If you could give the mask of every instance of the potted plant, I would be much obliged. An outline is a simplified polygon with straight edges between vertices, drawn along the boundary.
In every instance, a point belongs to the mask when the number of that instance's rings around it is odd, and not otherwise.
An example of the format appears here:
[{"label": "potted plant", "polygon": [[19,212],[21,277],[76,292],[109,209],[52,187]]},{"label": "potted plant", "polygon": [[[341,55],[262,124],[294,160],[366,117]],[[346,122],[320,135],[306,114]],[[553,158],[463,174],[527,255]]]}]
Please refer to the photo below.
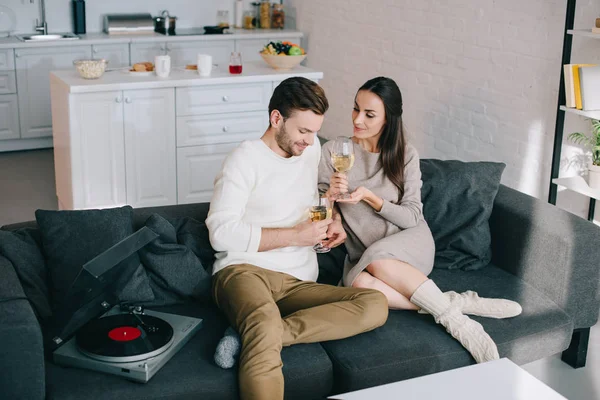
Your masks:
[{"label": "potted plant", "polygon": [[600,190],[600,120],[592,119],[592,131],[590,136],[579,132],[571,133],[568,137],[570,140],[577,144],[583,145],[591,150],[592,159],[589,165],[589,174],[588,183],[591,188]]}]

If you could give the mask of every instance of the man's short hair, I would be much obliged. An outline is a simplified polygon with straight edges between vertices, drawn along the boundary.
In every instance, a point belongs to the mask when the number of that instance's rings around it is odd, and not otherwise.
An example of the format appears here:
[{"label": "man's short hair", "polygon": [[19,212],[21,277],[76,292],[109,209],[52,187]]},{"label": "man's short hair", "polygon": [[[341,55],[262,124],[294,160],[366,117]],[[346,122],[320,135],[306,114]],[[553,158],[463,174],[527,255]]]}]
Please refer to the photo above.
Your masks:
[{"label": "man's short hair", "polygon": [[295,111],[302,111],[309,110],[318,115],[324,115],[329,106],[328,101],[325,95],[323,88],[315,82],[303,77],[292,77],[281,82],[275,89],[269,103],[269,116],[274,109],[279,111],[285,120],[292,116]]}]

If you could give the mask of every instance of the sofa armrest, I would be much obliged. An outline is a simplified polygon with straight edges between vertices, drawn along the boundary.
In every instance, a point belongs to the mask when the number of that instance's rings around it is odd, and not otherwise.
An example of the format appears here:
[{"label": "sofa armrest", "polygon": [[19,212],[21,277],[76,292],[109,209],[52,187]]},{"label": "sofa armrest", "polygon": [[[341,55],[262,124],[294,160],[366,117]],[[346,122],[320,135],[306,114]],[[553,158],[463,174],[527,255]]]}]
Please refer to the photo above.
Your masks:
[{"label": "sofa armrest", "polygon": [[522,279],[546,295],[574,319],[575,328],[585,328],[593,326],[597,322],[600,309],[600,228],[588,221],[543,201],[501,185],[495,201],[490,221],[492,241],[493,263]]},{"label": "sofa armrest", "polygon": [[41,330],[34,312],[24,293],[19,280],[11,262],[0,255],[0,379],[1,397],[8,399],[43,399],[45,395],[45,371],[43,342]]}]

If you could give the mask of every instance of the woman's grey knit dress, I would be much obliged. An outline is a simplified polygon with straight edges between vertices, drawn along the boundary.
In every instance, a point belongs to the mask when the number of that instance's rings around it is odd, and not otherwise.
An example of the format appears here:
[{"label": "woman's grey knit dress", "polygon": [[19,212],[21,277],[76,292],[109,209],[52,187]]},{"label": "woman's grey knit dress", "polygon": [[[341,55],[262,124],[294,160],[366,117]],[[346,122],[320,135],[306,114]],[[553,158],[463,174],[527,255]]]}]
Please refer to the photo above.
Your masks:
[{"label": "woman's grey knit dress", "polygon": [[[358,275],[374,260],[393,259],[405,262],[418,269],[426,275],[430,273],[433,267],[435,248],[433,237],[422,213],[421,192],[422,184],[419,157],[415,147],[407,144],[405,162],[405,194],[398,205],[399,190],[384,174],[379,158],[380,153],[371,153],[363,149],[359,144],[353,143],[355,158],[354,167],[347,173],[350,192],[363,185],[385,201],[379,213],[363,201],[356,204],[338,203],[344,227],[348,236],[345,243],[348,253],[344,263],[343,285],[350,287]],[[330,178],[334,171],[331,160],[332,140],[323,145],[319,171],[319,189],[325,191],[329,186]]]}]

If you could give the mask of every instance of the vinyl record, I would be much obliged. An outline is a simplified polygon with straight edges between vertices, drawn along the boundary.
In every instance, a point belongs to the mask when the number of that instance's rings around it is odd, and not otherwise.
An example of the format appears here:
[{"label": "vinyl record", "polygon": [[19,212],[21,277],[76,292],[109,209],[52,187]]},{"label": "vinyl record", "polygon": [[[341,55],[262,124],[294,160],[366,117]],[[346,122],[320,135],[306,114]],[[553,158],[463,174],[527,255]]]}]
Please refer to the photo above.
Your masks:
[{"label": "vinyl record", "polygon": [[160,354],[170,346],[173,340],[173,330],[170,324],[162,319],[147,315],[118,314],[97,319],[91,321],[79,330],[76,335],[76,342],[79,349],[85,354],[97,360],[115,362],[130,362],[142,360]]}]

